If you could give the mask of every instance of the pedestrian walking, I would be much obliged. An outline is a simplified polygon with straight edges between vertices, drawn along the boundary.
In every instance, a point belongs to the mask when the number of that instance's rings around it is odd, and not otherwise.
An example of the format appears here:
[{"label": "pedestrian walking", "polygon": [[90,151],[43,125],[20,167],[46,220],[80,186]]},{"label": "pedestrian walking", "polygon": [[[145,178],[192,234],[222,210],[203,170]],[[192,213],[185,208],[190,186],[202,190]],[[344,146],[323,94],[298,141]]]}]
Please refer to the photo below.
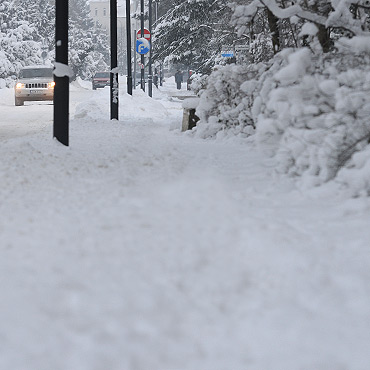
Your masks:
[{"label": "pedestrian walking", "polygon": [[153,81],[155,86],[158,88],[158,71],[157,67],[155,67],[154,72],[154,76]]},{"label": "pedestrian walking", "polygon": [[181,84],[183,81],[183,75],[181,71],[180,70],[176,70],[178,71],[175,74],[175,80],[177,85],[177,89],[181,90]]}]

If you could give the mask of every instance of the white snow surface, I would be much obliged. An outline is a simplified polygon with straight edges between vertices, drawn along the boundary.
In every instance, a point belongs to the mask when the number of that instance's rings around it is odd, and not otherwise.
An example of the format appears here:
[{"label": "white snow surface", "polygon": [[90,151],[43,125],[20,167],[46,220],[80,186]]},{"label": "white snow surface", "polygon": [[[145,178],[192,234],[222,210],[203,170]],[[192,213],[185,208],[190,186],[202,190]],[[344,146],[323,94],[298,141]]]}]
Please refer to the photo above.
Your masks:
[{"label": "white snow surface", "polygon": [[368,370],[370,362],[370,199],[346,197],[332,184],[303,192],[292,181],[275,175],[275,162],[257,151],[251,139],[227,137],[204,141],[188,132],[181,133],[182,103],[171,80],[150,97],[136,89],[132,97],[126,94],[123,81],[120,86],[120,121],[109,121],[109,88],[92,91],[90,83],[81,80],[70,85],[70,147],[65,147],[52,138],[53,105],[31,102],[15,108],[12,89],[1,89],[0,160],[0,369],[13,370],[354,370]]}]

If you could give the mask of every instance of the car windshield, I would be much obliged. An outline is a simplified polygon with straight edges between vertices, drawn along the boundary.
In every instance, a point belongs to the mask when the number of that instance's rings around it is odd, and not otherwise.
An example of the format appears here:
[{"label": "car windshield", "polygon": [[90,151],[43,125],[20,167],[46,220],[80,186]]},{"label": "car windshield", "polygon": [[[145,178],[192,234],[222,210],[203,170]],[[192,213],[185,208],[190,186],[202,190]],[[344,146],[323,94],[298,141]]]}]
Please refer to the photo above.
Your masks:
[{"label": "car windshield", "polygon": [[37,68],[33,69],[25,69],[21,70],[19,74],[19,78],[27,78],[46,77],[53,77],[53,69],[49,68]]},{"label": "car windshield", "polygon": [[110,77],[110,73],[108,72],[99,72],[95,74],[95,77],[98,78],[108,78]]}]

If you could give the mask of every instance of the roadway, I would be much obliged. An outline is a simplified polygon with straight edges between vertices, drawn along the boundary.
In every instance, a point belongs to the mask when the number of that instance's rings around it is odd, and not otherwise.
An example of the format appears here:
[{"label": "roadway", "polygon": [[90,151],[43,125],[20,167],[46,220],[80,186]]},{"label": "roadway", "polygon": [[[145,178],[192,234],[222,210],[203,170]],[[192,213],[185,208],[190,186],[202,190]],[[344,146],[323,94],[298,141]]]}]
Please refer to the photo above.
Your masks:
[{"label": "roadway", "polygon": [[[14,101],[14,92],[12,88],[7,88],[5,89],[0,89],[0,109],[1,113],[0,118],[0,141],[4,141],[12,138],[25,136],[46,130],[52,130],[53,120],[53,103],[48,101],[42,102],[25,102],[24,106],[15,106]],[[80,102],[88,98],[92,91],[92,90],[78,88],[80,89],[70,88],[70,114],[73,114],[76,107]]]}]

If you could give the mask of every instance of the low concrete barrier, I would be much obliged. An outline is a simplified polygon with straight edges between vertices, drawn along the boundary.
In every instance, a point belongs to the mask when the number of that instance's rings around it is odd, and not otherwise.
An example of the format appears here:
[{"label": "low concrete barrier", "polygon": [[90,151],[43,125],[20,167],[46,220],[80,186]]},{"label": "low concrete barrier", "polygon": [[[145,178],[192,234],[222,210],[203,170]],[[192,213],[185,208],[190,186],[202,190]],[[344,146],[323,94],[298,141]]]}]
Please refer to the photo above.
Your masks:
[{"label": "low concrete barrier", "polygon": [[182,131],[190,130],[195,127],[197,122],[199,121],[199,117],[195,114],[196,110],[197,105],[198,106],[199,102],[199,98],[187,98],[189,99],[185,99],[182,105],[183,109]]}]

